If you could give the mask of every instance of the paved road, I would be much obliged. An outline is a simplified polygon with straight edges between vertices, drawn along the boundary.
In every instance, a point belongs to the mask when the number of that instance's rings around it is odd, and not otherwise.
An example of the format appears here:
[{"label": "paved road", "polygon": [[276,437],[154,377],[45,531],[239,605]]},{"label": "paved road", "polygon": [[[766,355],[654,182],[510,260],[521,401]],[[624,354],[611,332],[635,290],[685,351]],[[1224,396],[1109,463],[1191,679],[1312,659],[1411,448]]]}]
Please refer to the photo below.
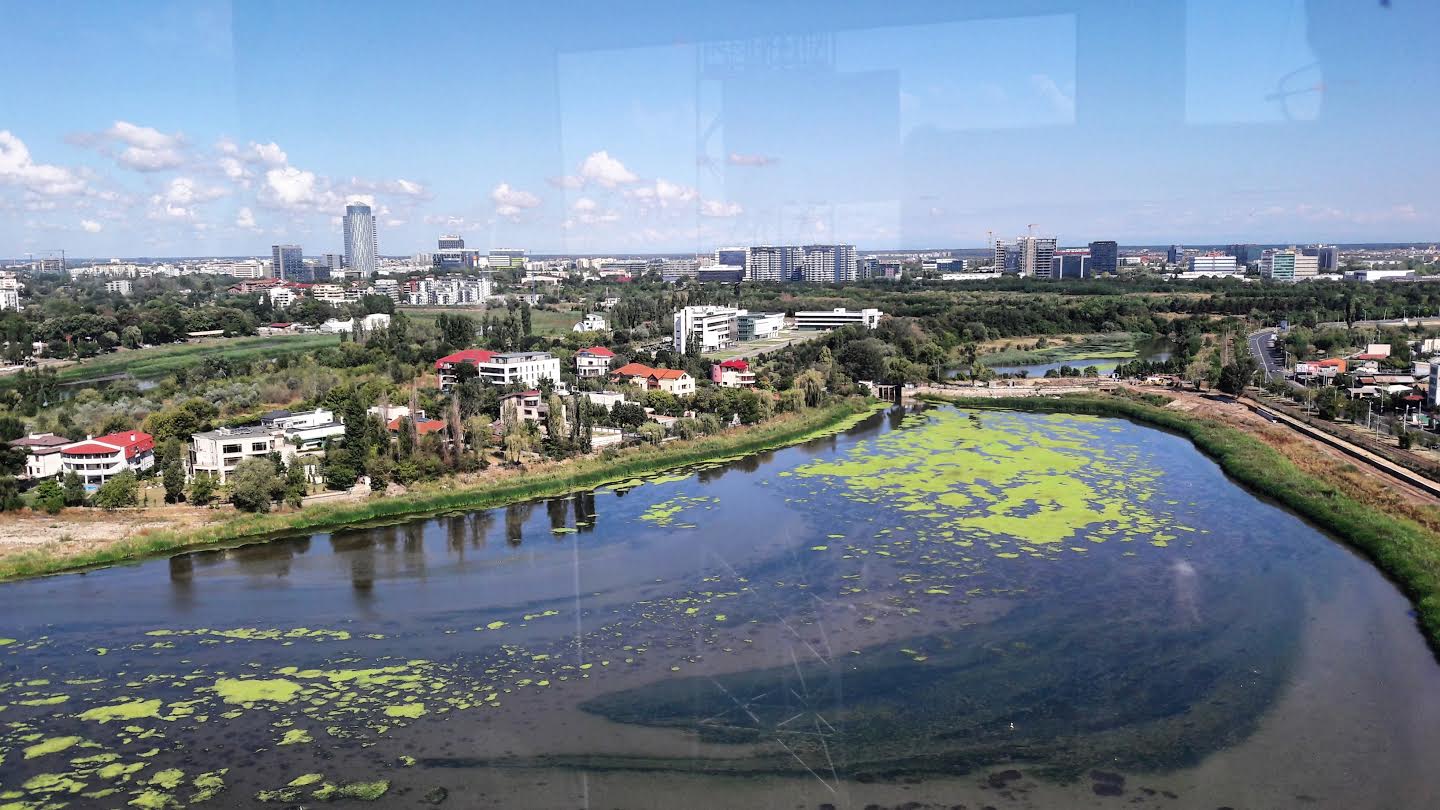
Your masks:
[{"label": "paved road", "polygon": [[1249,335],[1248,340],[1249,349],[1267,382],[1278,377],[1284,378],[1284,350],[1278,339],[1275,347],[1271,348],[1269,342],[1271,337],[1276,335],[1276,331],[1272,329],[1264,329]]}]

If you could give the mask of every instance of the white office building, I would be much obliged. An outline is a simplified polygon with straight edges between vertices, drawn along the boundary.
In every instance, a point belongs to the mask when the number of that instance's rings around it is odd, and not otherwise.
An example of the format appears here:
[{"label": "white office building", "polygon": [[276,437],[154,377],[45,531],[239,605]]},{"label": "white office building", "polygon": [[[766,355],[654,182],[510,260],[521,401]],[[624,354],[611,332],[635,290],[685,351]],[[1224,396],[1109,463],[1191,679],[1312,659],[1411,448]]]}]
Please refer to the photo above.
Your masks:
[{"label": "white office building", "polygon": [[740,310],[737,315],[737,341],[750,341],[763,339],[779,332],[784,328],[784,313],[754,313],[744,310]]},{"label": "white office building", "polygon": [[710,306],[691,306],[675,312],[673,326],[673,351],[683,354],[693,346],[702,352],[716,351],[733,345],[737,339],[739,310],[730,307]]},{"label": "white office building", "polygon": [[848,310],[843,307],[827,311],[798,311],[795,316],[796,328],[802,330],[830,330],[854,324],[858,324],[874,330],[883,314],[877,308],[869,308],[858,310]]},{"label": "white office building", "polygon": [[1212,253],[1196,254],[1190,258],[1190,278],[1234,276],[1240,273],[1235,256],[1226,254]]}]

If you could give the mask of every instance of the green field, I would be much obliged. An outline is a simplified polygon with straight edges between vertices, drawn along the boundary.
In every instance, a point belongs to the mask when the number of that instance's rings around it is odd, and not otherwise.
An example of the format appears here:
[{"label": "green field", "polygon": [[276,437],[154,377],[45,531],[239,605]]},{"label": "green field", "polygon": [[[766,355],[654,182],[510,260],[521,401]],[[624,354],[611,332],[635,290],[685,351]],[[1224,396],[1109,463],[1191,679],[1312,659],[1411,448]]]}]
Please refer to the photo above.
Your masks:
[{"label": "green field", "polygon": [[721,351],[705,353],[702,357],[714,361],[721,361],[738,358],[756,358],[789,345],[813,339],[826,333],[822,331],[800,331],[787,329],[766,338],[737,344]]},{"label": "green field", "polygon": [[329,334],[308,334],[259,337],[243,337],[159,346],[134,350],[122,350],[64,367],[58,371],[57,377],[61,384],[128,373],[138,379],[155,379],[196,364],[209,357],[222,357],[232,360],[251,360],[312,351],[321,347],[338,345],[340,336]]},{"label": "green field", "polygon": [[[583,317],[583,313],[572,311],[555,311],[531,308],[532,332],[537,335],[546,336],[559,336],[569,333],[574,325]],[[397,310],[417,322],[434,323],[441,314],[465,315],[478,321],[488,312],[486,307],[403,307]],[[503,315],[506,310],[502,307],[494,307],[492,314]]]}]

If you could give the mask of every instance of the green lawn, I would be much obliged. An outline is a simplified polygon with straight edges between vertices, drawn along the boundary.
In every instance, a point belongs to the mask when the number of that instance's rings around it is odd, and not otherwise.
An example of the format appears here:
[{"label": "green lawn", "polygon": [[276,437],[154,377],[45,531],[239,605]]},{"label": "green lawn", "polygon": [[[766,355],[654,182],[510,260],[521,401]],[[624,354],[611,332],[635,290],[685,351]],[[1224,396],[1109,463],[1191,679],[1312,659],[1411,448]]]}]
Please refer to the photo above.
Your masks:
[{"label": "green lawn", "polygon": [[[1075,359],[1129,359],[1137,356],[1136,345],[1137,335],[1121,332],[1117,333],[1089,335],[1077,342],[1065,343],[1052,339],[1047,348],[1031,350],[1009,349],[983,354],[979,360],[986,366],[1004,366],[1062,362]],[[1022,340],[1027,343],[1038,341],[1037,337]]]},{"label": "green lawn", "polygon": [[247,360],[307,352],[326,346],[338,345],[340,336],[328,334],[305,334],[276,336],[229,338],[160,346],[134,350],[122,350],[61,368],[57,374],[59,382],[73,382],[125,373],[139,379],[155,379],[198,363],[209,357],[223,357],[234,360]]},{"label": "green lawn", "polygon": [[754,341],[739,343],[729,348],[716,352],[704,353],[703,358],[715,361],[721,361],[737,358],[755,358],[767,353],[795,343],[811,340],[826,333],[818,330],[814,331],[785,330],[770,337]]},{"label": "green lawn", "polygon": [[[531,312],[532,332],[537,335],[546,336],[560,336],[570,332],[574,324],[584,317],[582,313],[574,311],[565,311],[561,312],[532,308]],[[487,307],[401,307],[398,311],[417,322],[434,323],[441,314],[466,315],[478,321],[486,314]],[[491,314],[502,315],[506,311],[503,307],[495,307]]]}]

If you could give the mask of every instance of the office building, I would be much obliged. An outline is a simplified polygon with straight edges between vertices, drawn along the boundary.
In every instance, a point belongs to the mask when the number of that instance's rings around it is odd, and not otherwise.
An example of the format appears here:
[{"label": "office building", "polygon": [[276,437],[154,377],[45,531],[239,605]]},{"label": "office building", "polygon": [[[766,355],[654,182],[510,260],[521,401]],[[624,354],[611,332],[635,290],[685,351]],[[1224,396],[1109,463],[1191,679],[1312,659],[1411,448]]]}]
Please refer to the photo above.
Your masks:
[{"label": "office building", "polygon": [[20,301],[21,283],[13,272],[4,272],[0,277],[0,311],[10,310],[19,311],[23,308]]},{"label": "office building", "polygon": [[487,258],[487,264],[489,268],[496,270],[519,270],[524,268],[526,257],[525,251],[521,249],[502,249],[490,249]]},{"label": "office building", "polygon": [[361,204],[347,205],[343,221],[345,266],[355,275],[362,279],[371,279],[375,274],[378,258],[378,245],[374,217],[369,206]]},{"label": "office building", "polygon": [[1237,265],[1246,266],[1258,262],[1261,256],[1261,252],[1258,246],[1254,244],[1232,244],[1226,248],[1225,253],[1235,258]]},{"label": "office building", "polygon": [[1070,280],[1087,278],[1091,275],[1090,261],[1091,257],[1089,251],[1085,249],[1068,249],[1055,251],[1049,266],[1043,273],[1037,270],[1036,277],[1054,280],[1066,279]]},{"label": "office building", "polygon": [[1235,257],[1224,253],[1213,252],[1195,255],[1190,258],[1190,270],[1189,275],[1196,278],[1208,276],[1230,276],[1237,275],[1240,271]]},{"label": "office building", "polygon": [[829,311],[800,311],[795,314],[795,325],[798,330],[830,330],[854,324],[862,325],[870,329],[875,328],[883,314],[880,310],[873,308],[852,311],[844,308],[837,308]]},{"label": "office building", "polygon": [[133,288],[133,282],[129,279],[114,279],[106,282],[105,285],[106,292],[117,293],[123,296],[128,296],[132,294]]},{"label": "office building", "polygon": [[1094,241],[1089,244],[1090,258],[1090,268],[1093,275],[1114,274],[1118,272],[1119,262],[1117,242],[1106,240]]},{"label": "office building", "polygon": [[808,245],[802,248],[804,258],[801,272],[806,281],[814,283],[842,283],[856,280],[858,276],[858,269],[853,245]]},{"label": "office building", "polygon": [[458,235],[443,235],[438,238],[438,247],[441,250],[454,249],[465,249],[464,239]]},{"label": "office building", "polygon": [[1167,251],[1167,262],[1172,265],[1178,265],[1183,261],[1185,254],[1183,246],[1179,245],[1171,245]]},{"label": "office building", "polygon": [[727,348],[735,343],[738,332],[738,318],[740,311],[731,307],[709,306],[693,306],[681,309],[674,314],[672,347],[675,352],[682,354],[693,348],[701,352],[714,351]]},{"label": "office building", "polygon": [[1339,249],[1335,246],[1317,245],[1302,249],[1303,255],[1317,258],[1317,269],[1319,273],[1334,272],[1339,268]]},{"label": "office building", "polygon": [[1292,282],[1312,278],[1318,273],[1318,257],[1306,255],[1292,248],[1287,250],[1266,250],[1262,252],[1260,266],[1262,277],[1273,281]]},{"label": "office building", "polygon": [[489,275],[428,277],[407,281],[405,286],[404,302],[412,306],[456,306],[484,304],[492,295],[493,286]]},{"label": "office building", "polygon": [[281,280],[298,281],[307,274],[304,270],[303,250],[297,245],[272,245],[272,268],[271,277]]},{"label": "office building", "polygon": [[1045,237],[1023,236],[1016,239],[1013,244],[998,240],[994,243],[993,261],[996,271],[1024,276],[1048,276],[1055,250],[1057,241],[1054,237]]},{"label": "office building", "polygon": [[784,327],[784,313],[754,313],[744,310],[740,310],[737,315],[737,341],[752,341],[767,338],[781,331]]},{"label": "office building", "polygon": [[747,249],[742,247],[728,247],[716,249],[714,257],[716,265],[723,268],[737,268],[743,273],[746,263]]},{"label": "office building", "polygon": [[333,273],[338,275],[345,267],[345,259],[344,254],[330,253],[322,254],[319,264],[327,270],[326,277]]}]

